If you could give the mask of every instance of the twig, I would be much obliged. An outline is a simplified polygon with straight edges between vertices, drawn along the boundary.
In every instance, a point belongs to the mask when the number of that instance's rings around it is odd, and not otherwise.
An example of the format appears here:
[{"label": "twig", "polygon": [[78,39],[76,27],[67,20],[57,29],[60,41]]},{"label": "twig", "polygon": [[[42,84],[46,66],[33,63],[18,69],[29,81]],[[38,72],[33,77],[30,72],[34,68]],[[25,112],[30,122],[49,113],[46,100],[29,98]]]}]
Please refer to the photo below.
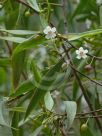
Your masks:
[{"label": "twig", "polygon": [[81,116],[76,116],[75,119],[79,119],[92,118],[102,118],[102,115],[98,115],[94,116],[87,116],[79,117]]},{"label": "twig", "polygon": [[[70,57],[67,51],[65,46],[63,44],[62,46],[67,56],[68,61],[70,61],[70,67],[71,67],[73,71],[77,81],[81,89],[85,99],[91,111],[92,110],[93,111],[93,108],[91,103],[90,102],[89,96],[87,94],[86,90],[85,90],[81,81],[78,75],[77,76],[77,72],[76,72],[74,68],[73,70],[74,65],[70,58]],[[102,128],[99,118],[98,118],[96,113],[97,112],[92,112],[92,115],[97,117],[95,119],[98,126],[102,134]],[[72,68],[72,66],[73,66],[73,67]]]},{"label": "twig", "polygon": [[78,73],[90,80],[92,82],[98,85],[102,86],[102,84],[98,82],[97,81],[92,79],[86,75],[82,73],[76,69],[75,68],[75,67],[70,64],[73,69]]},{"label": "twig", "polygon": [[[98,60],[102,60],[102,57],[97,57],[88,53],[87,54],[88,56],[93,57],[93,58]],[[72,43],[67,40],[65,41],[69,43],[67,44],[70,44],[73,48],[77,49],[79,49],[72,44]]]},{"label": "twig", "polygon": [[102,110],[102,108],[98,109],[93,111],[91,111],[84,113],[77,113],[77,115],[84,115],[91,114],[95,112],[101,112]]},{"label": "twig", "polygon": [[[54,3],[49,2],[49,4],[53,6],[57,6],[62,7],[63,5],[62,4]],[[46,4],[46,2],[40,2],[42,3],[38,3],[41,4]]]},{"label": "twig", "polygon": [[63,136],[68,136],[66,133],[65,128],[64,130],[63,125],[61,121],[59,122],[60,124],[60,128],[62,135]]},{"label": "twig", "polygon": [[68,25],[66,17],[66,10],[65,12],[66,8],[66,0],[62,0],[62,3],[63,7],[62,5],[64,19],[65,32],[67,35],[68,33]]},{"label": "twig", "polygon": [[[78,48],[71,43],[67,38],[63,37],[59,34],[58,35],[59,38],[64,40],[75,49],[78,50]],[[88,53],[87,54],[88,56],[93,58],[97,60],[102,60],[102,57],[97,57]]]}]

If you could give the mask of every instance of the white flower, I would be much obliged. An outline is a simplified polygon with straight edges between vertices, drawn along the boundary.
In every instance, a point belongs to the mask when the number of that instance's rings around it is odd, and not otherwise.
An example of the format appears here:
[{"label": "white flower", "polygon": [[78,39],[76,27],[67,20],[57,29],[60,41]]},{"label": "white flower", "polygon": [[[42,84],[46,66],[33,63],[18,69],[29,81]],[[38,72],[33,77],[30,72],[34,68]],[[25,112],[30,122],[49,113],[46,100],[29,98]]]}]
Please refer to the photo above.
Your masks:
[{"label": "white flower", "polygon": [[79,50],[76,50],[77,57],[75,58],[79,59],[83,58],[83,59],[87,58],[87,55],[86,55],[88,52],[87,48],[85,51],[82,46],[81,48],[80,46]]},{"label": "white flower", "polygon": [[89,29],[90,28],[92,23],[91,22],[88,18],[86,21],[86,27]]},{"label": "white flower", "polygon": [[98,4],[102,4],[102,0],[96,0],[97,5]]},{"label": "white flower", "polygon": [[77,3],[80,3],[80,0],[76,0]]},{"label": "white flower", "polygon": [[0,3],[0,9],[3,7]]},{"label": "white flower", "polygon": [[43,31],[46,36],[44,37],[47,39],[52,39],[56,37],[56,28],[55,27],[51,28],[52,27],[48,26],[43,30],[45,31]]}]

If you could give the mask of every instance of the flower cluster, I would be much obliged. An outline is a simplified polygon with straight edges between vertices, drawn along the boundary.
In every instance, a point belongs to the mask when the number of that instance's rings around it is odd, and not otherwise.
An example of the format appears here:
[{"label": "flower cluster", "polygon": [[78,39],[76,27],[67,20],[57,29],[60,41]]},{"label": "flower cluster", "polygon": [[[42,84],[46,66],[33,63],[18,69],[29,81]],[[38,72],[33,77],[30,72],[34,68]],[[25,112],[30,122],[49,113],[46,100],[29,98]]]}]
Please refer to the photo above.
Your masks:
[{"label": "flower cluster", "polygon": [[[52,39],[56,37],[56,28],[54,27],[50,28],[52,27],[48,26],[43,30],[43,32],[46,36],[44,37],[47,39]],[[83,58],[83,59],[87,58],[87,56],[88,50],[86,48],[84,51],[83,47],[81,47],[77,50],[76,51],[77,57],[75,58],[79,59]]]},{"label": "flower cluster", "polygon": [[56,37],[56,28],[55,27],[51,28],[52,27],[48,26],[43,30],[45,31],[43,31],[46,36],[44,37],[47,39],[52,39]]}]

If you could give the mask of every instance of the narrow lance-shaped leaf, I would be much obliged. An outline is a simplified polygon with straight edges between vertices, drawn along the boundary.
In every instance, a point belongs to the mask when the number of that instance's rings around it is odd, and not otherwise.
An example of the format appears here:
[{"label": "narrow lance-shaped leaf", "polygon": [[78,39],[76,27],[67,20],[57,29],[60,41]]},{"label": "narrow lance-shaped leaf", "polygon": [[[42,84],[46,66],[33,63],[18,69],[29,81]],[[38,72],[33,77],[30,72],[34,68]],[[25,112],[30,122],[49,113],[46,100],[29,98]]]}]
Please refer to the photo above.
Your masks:
[{"label": "narrow lance-shaped leaf", "polygon": [[91,37],[95,35],[101,34],[102,33],[102,29],[95,29],[97,30],[88,31],[80,33],[74,33],[66,35],[65,34],[61,35],[63,37],[69,40],[70,41],[72,41],[77,40],[82,38]]},{"label": "narrow lance-shaped leaf", "polygon": [[38,34],[40,32],[38,31],[23,30],[12,30],[0,29],[1,32],[4,32],[15,35],[31,35]]},{"label": "narrow lance-shaped leaf", "polygon": [[40,12],[40,9],[39,8],[36,0],[27,0],[27,1],[32,8],[38,12]]},{"label": "narrow lance-shaped leaf", "polygon": [[41,131],[43,128],[43,126],[41,126],[37,128],[30,136],[38,136]]},{"label": "narrow lance-shaped leaf", "polygon": [[46,42],[46,39],[45,38],[41,36],[36,36],[38,37],[32,37],[28,39],[24,42],[18,45],[13,52],[12,58],[13,58],[19,53],[25,50],[33,48],[40,44],[42,44]]},{"label": "narrow lance-shaped leaf", "polygon": [[14,88],[16,88],[19,82],[20,78],[23,68],[25,57],[25,52],[21,52],[21,53],[15,56],[15,60],[12,59],[12,63],[13,73],[13,82]]},{"label": "narrow lance-shaped leaf", "polygon": [[10,41],[16,43],[21,43],[27,40],[26,39],[26,38],[17,37],[13,37],[7,36],[9,37],[5,36],[0,36],[0,39]]},{"label": "narrow lance-shaped leaf", "polygon": [[48,90],[49,92],[49,90],[53,84],[53,83],[55,79],[54,77],[52,80],[49,80],[51,76],[54,76],[54,74],[56,78],[56,72],[59,72],[60,71],[63,60],[60,60],[59,62],[48,71],[46,75],[42,78],[40,83],[37,89],[36,90],[36,91],[32,97],[27,109],[26,113],[25,118],[27,118],[31,112],[36,106],[41,99],[42,98],[44,98],[44,94],[45,95]]},{"label": "narrow lance-shaped leaf", "polygon": [[31,64],[31,66],[33,74],[33,80],[38,83],[40,82],[41,78],[41,74],[36,64],[35,63],[34,59]]},{"label": "narrow lance-shaped leaf", "polygon": [[0,134],[2,134],[2,136],[12,136],[12,130],[11,132],[10,121],[9,123],[10,119],[9,116],[9,112],[6,106],[5,105],[6,99],[3,98],[2,101],[0,98]]},{"label": "narrow lance-shaped leaf", "polygon": [[8,67],[10,65],[11,61],[9,58],[0,58],[0,67]]},{"label": "narrow lance-shaped leaf", "polygon": [[31,80],[26,80],[28,81],[25,81],[17,87],[15,93],[11,94],[10,97],[17,97],[23,94],[32,90],[34,90],[35,87]]}]

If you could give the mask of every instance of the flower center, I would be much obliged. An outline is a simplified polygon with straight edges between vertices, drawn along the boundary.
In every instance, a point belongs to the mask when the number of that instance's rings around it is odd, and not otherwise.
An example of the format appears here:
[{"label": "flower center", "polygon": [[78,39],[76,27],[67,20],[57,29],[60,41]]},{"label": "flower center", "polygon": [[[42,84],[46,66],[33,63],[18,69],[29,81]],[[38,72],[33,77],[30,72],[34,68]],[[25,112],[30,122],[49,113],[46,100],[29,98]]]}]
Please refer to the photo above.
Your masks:
[{"label": "flower center", "polygon": [[52,31],[49,31],[48,34],[51,35],[52,35]]},{"label": "flower center", "polygon": [[80,53],[80,56],[83,56],[84,54],[84,52],[82,50]]}]

